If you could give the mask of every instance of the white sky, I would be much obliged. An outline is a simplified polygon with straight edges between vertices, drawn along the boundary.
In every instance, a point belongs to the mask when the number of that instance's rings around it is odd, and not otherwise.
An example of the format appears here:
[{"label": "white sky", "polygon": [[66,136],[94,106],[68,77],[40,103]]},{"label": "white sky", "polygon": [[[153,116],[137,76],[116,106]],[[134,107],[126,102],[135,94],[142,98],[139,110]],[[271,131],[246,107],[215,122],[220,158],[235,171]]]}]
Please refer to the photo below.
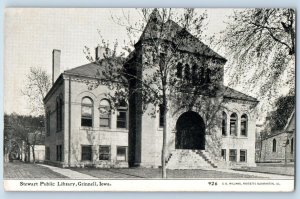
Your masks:
[{"label": "white sky", "polygon": [[[29,72],[30,67],[40,67],[46,70],[51,77],[52,66],[52,49],[61,49],[61,71],[82,65],[88,63],[83,52],[84,46],[87,46],[93,50],[100,43],[100,38],[97,29],[101,30],[101,34],[105,40],[114,41],[117,39],[121,44],[127,37],[125,28],[114,23],[111,19],[111,12],[117,16],[122,16],[122,9],[43,9],[15,8],[13,9],[6,9],[5,18],[5,39],[4,43],[5,47],[4,64],[4,113],[10,113],[15,112],[21,114],[29,114],[29,108],[25,97],[20,93],[26,81],[26,76]],[[232,9],[207,9],[209,21],[207,29],[207,34],[212,34],[217,33],[225,28],[224,21],[228,15],[232,14]],[[134,9],[125,9],[125,12],[130,11],[133,20],[140,17]]]}]

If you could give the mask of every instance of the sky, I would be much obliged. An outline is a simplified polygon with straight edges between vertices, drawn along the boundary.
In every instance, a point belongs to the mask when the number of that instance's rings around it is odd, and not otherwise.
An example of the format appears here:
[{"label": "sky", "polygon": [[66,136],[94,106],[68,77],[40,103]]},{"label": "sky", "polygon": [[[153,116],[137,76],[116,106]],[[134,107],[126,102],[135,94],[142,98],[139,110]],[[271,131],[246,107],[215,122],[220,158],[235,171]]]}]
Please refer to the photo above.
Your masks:
[{"label": "sky", "polygon": [[[22,95],[21,90],[26,82],[26,75],[29,73],[30,67],[40,67],[47,71],[50,76],[52,75],[52,49],[61,49],[61,72],[88,63],[83,52],[84,46],[90,47],[92,54],[96,46],[101,43],[100,37],[98,31],[99,29],[104,39],[112,42],[116,40],[121,41],[128,40],[125,27],[116,24],[111,18],[112,15],[122,17],[124,12],[129,13],[133,21],[140,19],[140,16],[135,9],[109,9],[105,8],[89,9],[75,9],[27,8],[8,8],[5,12],[5,20],[4,29],[5,33],[4,37],[4,113],[30,114],[30,108],[26,101],[27,99]],[[208,24],[206,34],[210,35],[220,33],[226,26],[225,21],[227,17],[233,13],[232,9],[207,9],[208,17]]]}]

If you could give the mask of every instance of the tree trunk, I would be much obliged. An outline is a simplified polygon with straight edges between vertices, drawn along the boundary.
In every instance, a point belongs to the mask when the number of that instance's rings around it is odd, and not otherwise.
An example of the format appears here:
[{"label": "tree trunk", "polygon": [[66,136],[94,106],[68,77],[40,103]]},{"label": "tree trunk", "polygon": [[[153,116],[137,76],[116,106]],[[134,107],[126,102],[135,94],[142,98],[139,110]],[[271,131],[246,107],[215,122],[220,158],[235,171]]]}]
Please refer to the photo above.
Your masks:
[{"label": "tree trunk", "polygon": [[33,160],[33,164],[35,164],[35,151],[34,147],[35,145],[30,146],[32,147],[32,152]]},{"label": "tree trunk", "polygon": [[167,112],[168,114],[167,103],[165,99],[164,106],[164,121],[163,134],[163,138],[162,155],[161,159],[162,163],[162,178],[167,178],[166,161],[167,145],[167,128],[168,130],[167,125]]}]

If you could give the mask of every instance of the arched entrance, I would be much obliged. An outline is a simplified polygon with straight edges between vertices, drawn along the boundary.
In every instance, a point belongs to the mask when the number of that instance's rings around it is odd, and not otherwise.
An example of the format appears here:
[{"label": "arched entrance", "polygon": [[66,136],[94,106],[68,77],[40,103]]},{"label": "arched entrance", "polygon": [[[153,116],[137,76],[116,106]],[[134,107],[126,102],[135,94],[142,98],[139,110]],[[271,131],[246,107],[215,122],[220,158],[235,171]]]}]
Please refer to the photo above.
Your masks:
[{"label": "arched entrance", "polygon": [[205,125],[203,120],[201,116],[197,113],[192,111],[190,111],[183,113],[178,119],[176,125],[176,129],[175,148],[178,149],[193,149],[204,150],[205,148]]}]

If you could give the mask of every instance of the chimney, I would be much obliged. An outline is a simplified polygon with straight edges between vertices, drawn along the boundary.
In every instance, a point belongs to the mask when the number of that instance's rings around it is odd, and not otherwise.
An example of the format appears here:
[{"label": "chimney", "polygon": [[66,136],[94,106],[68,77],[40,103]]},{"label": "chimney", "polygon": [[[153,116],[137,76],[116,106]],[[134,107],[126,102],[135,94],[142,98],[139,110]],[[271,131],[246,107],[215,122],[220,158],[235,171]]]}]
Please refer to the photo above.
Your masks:
[{"label": "chimney", "polygon": [[105,47],[97,46],[95,49],[95,55],[96,61],[103,59],[106,57],[111,56],[111,52],[109,48]]},{"label": "chimney", "polygon": [[60,59],[61,51],[56,49],[53,49],[52,56],[52,84],[54,84],[54,83],[59,76],[60,74]]}]

